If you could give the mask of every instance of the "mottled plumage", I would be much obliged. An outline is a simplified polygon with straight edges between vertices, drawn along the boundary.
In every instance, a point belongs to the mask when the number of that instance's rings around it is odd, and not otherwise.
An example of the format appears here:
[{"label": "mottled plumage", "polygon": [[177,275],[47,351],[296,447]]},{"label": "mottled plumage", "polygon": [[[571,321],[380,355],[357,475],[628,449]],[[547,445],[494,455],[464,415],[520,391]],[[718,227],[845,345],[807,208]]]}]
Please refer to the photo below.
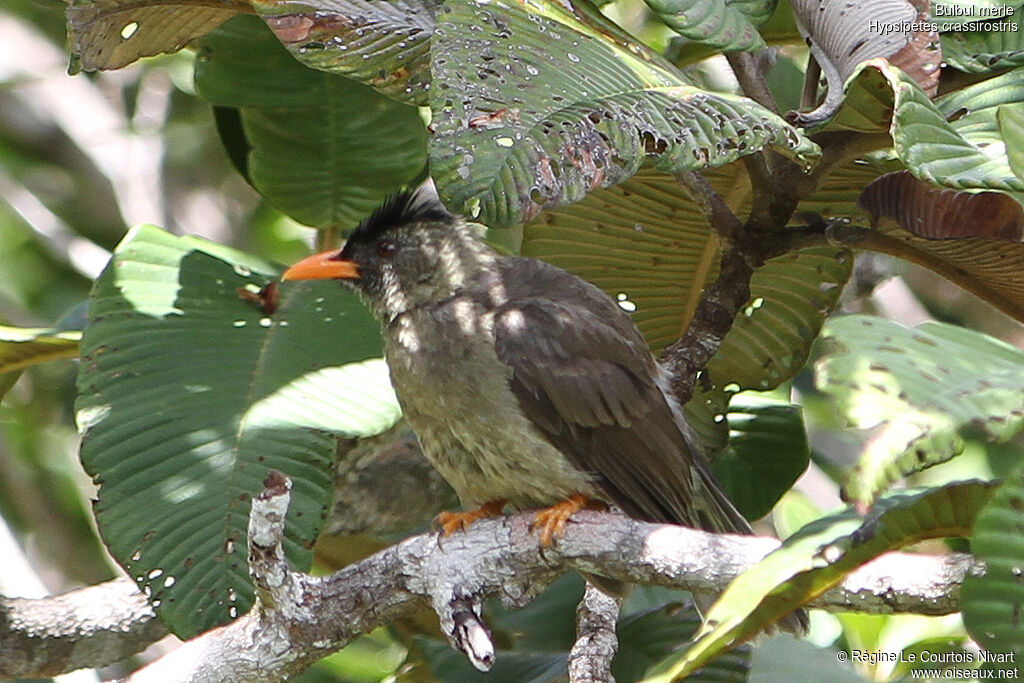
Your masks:
[{"label": "mottled plumage", "polygon": [[399,402],[426,455],[469,507],[503,501],[520,509],[550,506],[578,494],[614,505],[636,518],[728,532],[751,533],[750,527],[717,486],[678,405],[665,390],[666,377],[628,314],[599,288],[559,268],[537,260],[499,255],[482,242],[473,227],[447,213],[429,185],[391,198],[353,233],[341,252],[311,257],[288,271],[297,277],[339,277],[362,296],[382,324],[386,358]]},{"label": "mottled plumage", "polygon": [[749,526],[723,495],[709,473],[701,451],[674,401],[662,389],[663,373],[628,314],[597,287],[545,262],[499,255],[480,241],[473,228],[446,211],[429,186],[392,196],[353,232],[341,252],[327,258],[358,264],[358,279],[349,279],[383,324],[386,356],[404,414],[420,438],[425,453],[469,507],[500,499],[521,508],[551,505],[577,492],[615,505],[634,517],[723,531],[749,532]]}]

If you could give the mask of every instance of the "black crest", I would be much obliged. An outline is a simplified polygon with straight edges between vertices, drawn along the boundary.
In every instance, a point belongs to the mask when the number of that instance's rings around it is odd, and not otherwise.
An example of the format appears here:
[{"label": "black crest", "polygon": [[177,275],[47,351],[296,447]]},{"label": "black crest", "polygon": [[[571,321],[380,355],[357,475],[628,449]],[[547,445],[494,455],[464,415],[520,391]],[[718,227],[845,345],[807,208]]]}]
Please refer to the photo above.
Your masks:
[{"label": "black crest", "polygon": [[391,195],[366,219],[353,231],[348,241],[354,243],[374,240],[391,229],[418,222],[452,222],[454,218],[441,203],[431,182],[428,181],[418,187],[397,192]]}]

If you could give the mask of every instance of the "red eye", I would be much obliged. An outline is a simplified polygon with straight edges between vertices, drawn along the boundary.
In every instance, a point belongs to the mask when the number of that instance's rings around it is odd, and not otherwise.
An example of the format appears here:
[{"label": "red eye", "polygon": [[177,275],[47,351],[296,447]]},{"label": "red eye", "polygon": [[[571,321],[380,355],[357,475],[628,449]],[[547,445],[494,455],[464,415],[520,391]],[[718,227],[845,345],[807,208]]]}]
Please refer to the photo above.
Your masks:
[{"label": "red eye", "polygon": [[384,258],[390,258],[397,250],[397,245],[393,242],[389,240],[382,240],[377,245],[377,252],[379,257]]}]

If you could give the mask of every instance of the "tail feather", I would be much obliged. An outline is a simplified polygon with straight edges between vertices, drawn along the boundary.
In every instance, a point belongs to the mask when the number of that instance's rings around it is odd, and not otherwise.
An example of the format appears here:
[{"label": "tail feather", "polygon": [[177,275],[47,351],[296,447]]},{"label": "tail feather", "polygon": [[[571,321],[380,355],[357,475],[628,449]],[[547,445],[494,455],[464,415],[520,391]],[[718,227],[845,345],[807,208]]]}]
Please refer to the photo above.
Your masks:
[{"label": "tail feather", "polygon": [[[754,531],[749,523],[735,507],[716,482],[706,466],[700,466],[696,468],[700,473],[700,484],[704,494],[701,498],[706,504],[705,508],[699,511],[703,528],[709,531],[754,535]],[[770,635],[781,630],[799,637],[806,635],[809,627],[809,619],[805,610],[798,609],[781,619],[764,631]],[[713,594],[700,594],[694,593],[694,600],[699,612],[705,615],[718,596]]]}]

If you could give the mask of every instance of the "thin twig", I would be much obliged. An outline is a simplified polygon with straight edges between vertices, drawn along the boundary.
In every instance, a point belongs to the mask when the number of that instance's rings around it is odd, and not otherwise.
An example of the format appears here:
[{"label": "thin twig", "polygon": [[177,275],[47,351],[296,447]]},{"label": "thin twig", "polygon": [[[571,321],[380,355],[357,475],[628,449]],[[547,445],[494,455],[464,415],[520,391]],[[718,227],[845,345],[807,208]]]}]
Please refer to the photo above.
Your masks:
[{"label": "thin twig", "polygon": [[718,238],[722,249],[726,249],[734,243],[742,229],[742,224],[723,199],[711,185],[703,175],[696,171],[688,171],[677,174],[676,178],[685,187],[691,198],[698,208],[705,216]]},{"label": "thin twig", "polygon": [[763,71],[756,54],[748,52],[731,52],[726,54],[726,58],[731,67],[744,94],[774,113],[778,113],[778,107],[764,77]]},{"label": "thin twig", "polygon": [[807,111],[814,108],[818,102],[818,94],[819,82],[821,75],[821,68],[819,64],[812,54],[808,53],[808,58],[801,95],[800,106],[800,111]]}]

